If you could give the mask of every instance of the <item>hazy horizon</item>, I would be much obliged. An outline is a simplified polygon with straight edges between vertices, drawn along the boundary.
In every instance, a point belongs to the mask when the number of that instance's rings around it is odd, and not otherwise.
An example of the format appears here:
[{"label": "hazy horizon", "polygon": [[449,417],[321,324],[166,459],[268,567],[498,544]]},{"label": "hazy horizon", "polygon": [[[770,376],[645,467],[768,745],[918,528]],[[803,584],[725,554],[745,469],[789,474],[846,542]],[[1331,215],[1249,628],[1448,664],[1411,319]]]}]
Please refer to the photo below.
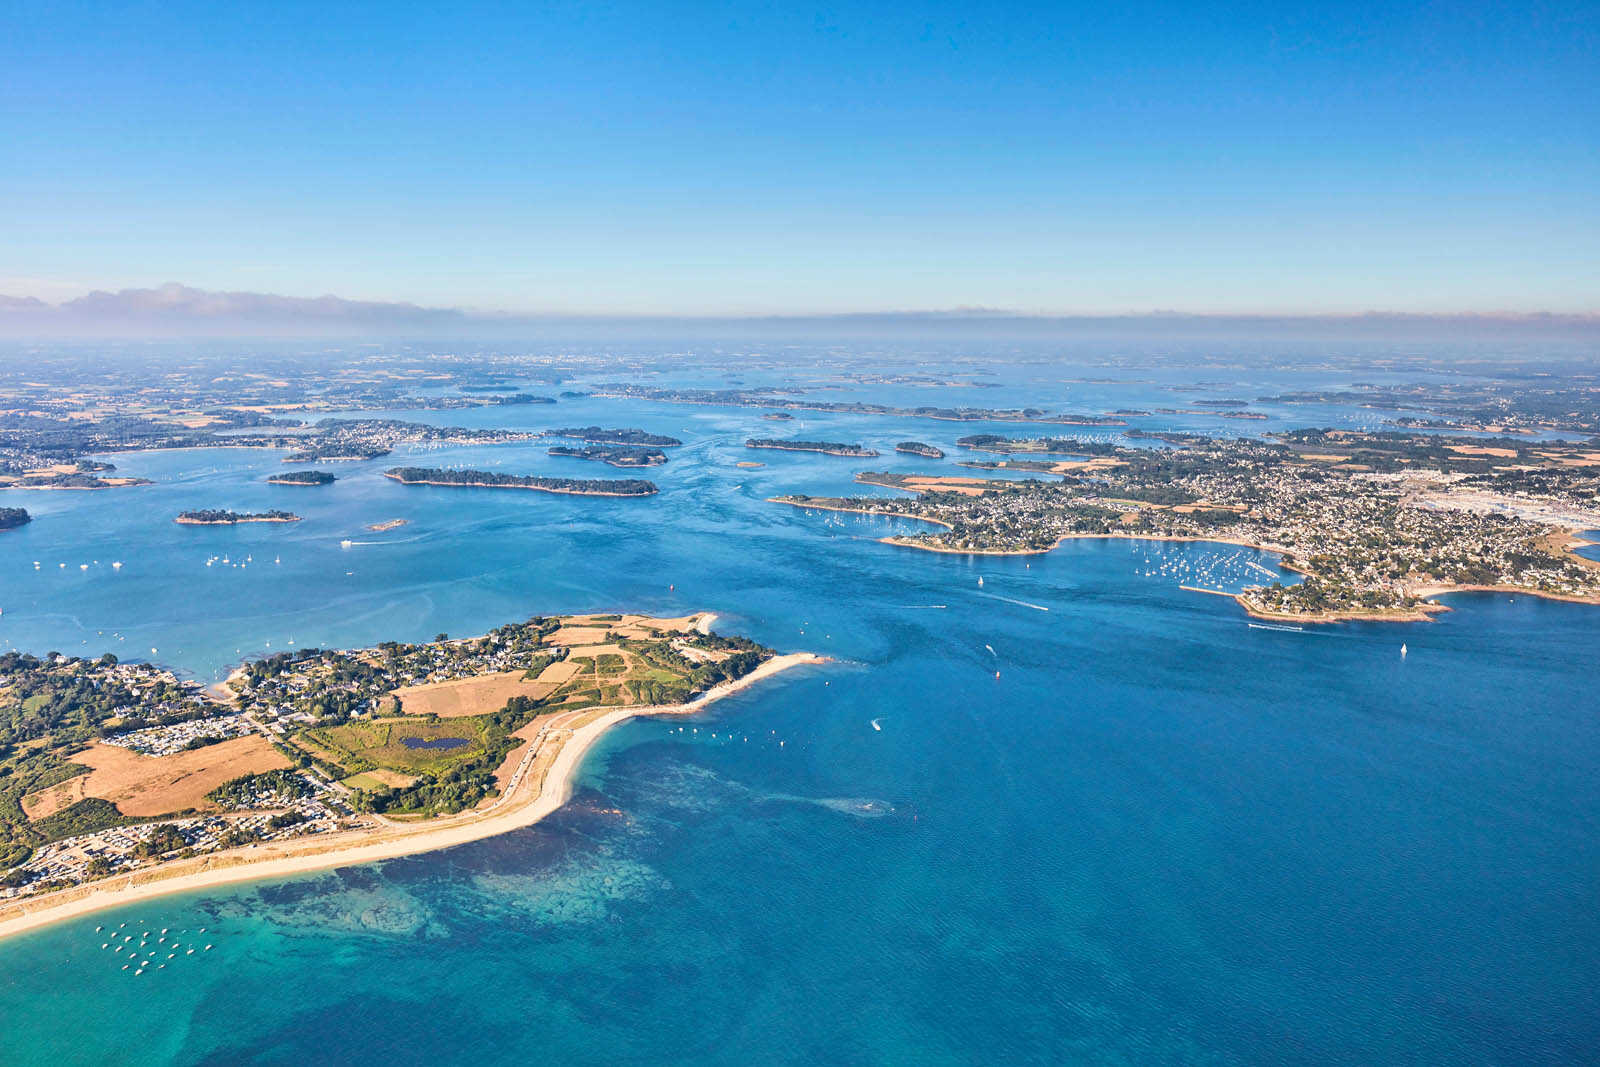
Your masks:
[{"label": "hazy horizon", "polygon": [[576,336],[648,336],[654,333],[752,336],[1016,339],[1095,338],[1494,340],[1559,338],[1589,340],[1600,336],[1600,316],[1545,313],[1485,313],[1429,314],[1373,311],[1350,314],[1194,314],[1166,311],[1094,315],[1040,315],[993,308],[971,308],[779,315],[522,314],[393,302],[357,301],[330,295],[307,298],[248,292],[214,292],[171,283],[158,288],[97,291],[58,304],[0,293],[0,338],[23,340],[320,337],[505,339],[561,333]]}]

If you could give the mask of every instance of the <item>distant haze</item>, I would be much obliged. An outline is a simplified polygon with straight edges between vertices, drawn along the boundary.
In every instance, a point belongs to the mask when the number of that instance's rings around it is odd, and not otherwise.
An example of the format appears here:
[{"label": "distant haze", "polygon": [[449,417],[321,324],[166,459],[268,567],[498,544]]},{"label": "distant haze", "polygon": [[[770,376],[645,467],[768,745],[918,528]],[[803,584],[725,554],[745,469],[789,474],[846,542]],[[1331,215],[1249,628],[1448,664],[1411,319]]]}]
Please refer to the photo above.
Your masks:
[{"label": "distant haze", "polygon": [[98,291],[54,305],[31,297],[0,296],[0,336],[12,338],[150,338],[305,337],[447,338],[630,337],[955,338],[1026,339],[1124,337],[1247,339],[1518,339],[1551,338],[1600,340],[1600,316],[1543,314],[1445,315],[1374,313],[1355,315],[1199,315],[1157,312],[1109,316],[1034,316],[992,309],[777,316],[629,316],[525,315],[424,307],[408,303],[360,301],[331,296],[307,298],[248,292],[218,292],[169,283],[158,288]]}]

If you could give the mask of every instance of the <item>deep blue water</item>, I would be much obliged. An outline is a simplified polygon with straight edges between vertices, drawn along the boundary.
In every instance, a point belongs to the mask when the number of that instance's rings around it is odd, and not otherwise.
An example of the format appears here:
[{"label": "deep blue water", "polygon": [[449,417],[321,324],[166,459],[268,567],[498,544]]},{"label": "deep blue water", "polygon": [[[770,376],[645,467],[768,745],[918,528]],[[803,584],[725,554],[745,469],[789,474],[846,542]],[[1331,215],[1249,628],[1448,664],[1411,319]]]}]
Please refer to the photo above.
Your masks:
[{"label": "deep blue water", "polygon": [[[247,653],[469,633],[529,614],[622,608],[662,613],[715,609],[722,630],[835,657],[719,704],[693,721],[635,721],[608,735],[588,761],[574,802],[540,826],[438,854],[145,904],[0,942],[0,1059],[7,1063],[461,1062],[507,1056],[576,1063],[1375,1062],[1576,1063],[1600,1050],[1600,701],[1594,686],[1600,610],[1521,597],[1461,595],[1436,623],[1349,624],[1294,633],[1251,629],[1231,602],[1177,590],[1178,567],[1245,582],[1272,559],[1222,546],[1077,541],[1032,560],[931,555],[877,544],[892,524],[766,504],[775,492],[844,493],[860,468],[939,469],[943,464],[890,455],[871,463],[767,451],[747,470],[742,439],[774,432],[755,412],[588,401],[546,410],[432,413],[432,420],[635,425],[685,438],[645,502],[400,487],[375,473],[410,456],[342,466],[331,488],[268,488],[277,455],[244,450],[116,457],[119,466],[160,484],[119,493],[30,495],[37,522],[0,540],[0,638],[18,647],[149,655],[211,678]],[[945,446],[981,426],[805,415],[782,432],[886,444],[915,437]],[[94,928],[125,923],[215,945],[133,980]],[[601,477],[611,471],[543,457],[543,445],[419,452],[419,460]],[[294,526],[176,527],[179,509],[288,506],[306,517]],[[940,401],[999,405],[995,389]],[[363,527],[396,516],[411,523],[384,534]]]}]

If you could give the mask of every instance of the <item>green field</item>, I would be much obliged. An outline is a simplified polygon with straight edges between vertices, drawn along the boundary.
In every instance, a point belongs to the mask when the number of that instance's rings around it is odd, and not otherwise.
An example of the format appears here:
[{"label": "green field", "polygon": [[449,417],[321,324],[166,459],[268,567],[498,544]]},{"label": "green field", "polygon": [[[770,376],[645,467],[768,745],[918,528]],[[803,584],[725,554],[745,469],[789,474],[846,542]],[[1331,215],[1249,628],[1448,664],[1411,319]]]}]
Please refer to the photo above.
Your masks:
[{"label": "green field", "polygon": [[[379,767],[414,775],[439,775],[453,767],[483,756],[485,749],[484,722],[482,716],[431,722],[425,720],[397,719],[352,722],[334,727],[308,731],[306,736],[315,744],[337,757],[339,763],[353,774]],[[410,748],[403,742],[408,738],[429,741],[445,738],[459,738],[469,743],[454,748],[440,749]]]}]

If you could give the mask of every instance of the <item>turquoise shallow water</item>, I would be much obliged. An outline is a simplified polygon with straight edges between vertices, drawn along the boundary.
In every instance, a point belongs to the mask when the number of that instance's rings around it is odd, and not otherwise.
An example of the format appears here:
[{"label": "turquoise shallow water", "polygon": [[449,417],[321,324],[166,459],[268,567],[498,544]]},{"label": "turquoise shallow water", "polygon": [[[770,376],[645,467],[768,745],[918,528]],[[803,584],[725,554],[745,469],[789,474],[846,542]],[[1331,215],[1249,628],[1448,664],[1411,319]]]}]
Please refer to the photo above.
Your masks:
[{"label": "turquoise shallow water", "polygon": [[[747,1062],[1582,1062],[1600,1045],[1600,701],[1592,688],[1600,613],[1580,606],[1484,595],[1454,597],[1457,610],[1423,626],[1344,625],[1294,633],[1250,629],[1233,604],[1176,590],[1178,569],[1249,581],[1271,558],[1217,546],[1077,541],[1033,560],[944,557],[877,545],[889,523],[767,505],[776,491],[844,492],[858,463],[767,451],[761,470],[738,470],[744,437],[772,430],[751,412],[591,402],[569,405],[549,419],[641,426],[686,438],[648,502],[404,488],[374,475],[402,458],[348,466],[327,490],[264,487],[276,455],[242,450],[119,457],[119,466],[160,483],[124,493],[35,495],[25,501],[39,521],[0,542],[0,639],[25,648],[150,654],[208,678],[270,643],[337,644],[481,631],[512,616],[605,608],[719,611],[721,629],[836,657],[720,704],[691,723],[637,721],[613,732],[587,762],[574,803],[538,827],[445,852],[282,882],[162,900],[0,942],[0,1015],[4,1063],[459,1062],[503,1055],[580,1063]],[[135,981],[119,969],[94,928],[125,923],[215,945]],[[972,426],[807,416],[805,432],[884,444],[911,436],[947,445]],[[169,521],[183,507],[277,505],[307,516],[293,527],[179,528]],[[525,444],[420,455],[520,471],[591,472]],[[409,526],[373,535],[365,524],[403,515]],[[869,465],[917,470],[922,462],[888,456]]]}]

